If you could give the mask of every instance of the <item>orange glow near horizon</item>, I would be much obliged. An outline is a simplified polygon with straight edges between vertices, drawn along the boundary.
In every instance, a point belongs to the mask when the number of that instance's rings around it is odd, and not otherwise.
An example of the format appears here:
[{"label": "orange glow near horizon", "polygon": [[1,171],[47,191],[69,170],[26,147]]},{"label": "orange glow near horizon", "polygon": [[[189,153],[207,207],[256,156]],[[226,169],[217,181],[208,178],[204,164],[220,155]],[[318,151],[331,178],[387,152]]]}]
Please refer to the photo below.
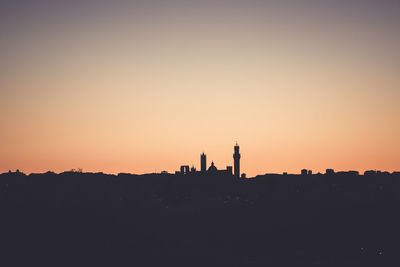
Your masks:
[{"label": "orange glow near horizon", "polygon": [[79,167],[85,171],[113,173],[126,172],[132,173],[173,172],[183,164],[199,166],[200,154],[205,151],[209,165],[213,159],[219,169],[233,164],[233,147],[236,139],[241,147],[241,170],[249,176],[267,173],[299,173],[303,167],[322,173],[327,168],[338,170],[359,170],[378,169],[390,171],[400,170],[400,75],[400,36],[397,25],[400,21],[398,14],[376,14],[370,10],[341,12],[330,9],[301,10],[289,5],[264,6],[257,1],[246,4],[205,1],[201,4],[108,7],[79,11],[60,6],[44,14],[20,17],[13,13],[1,19],[0,70],[0,172],[18,169],[28,173],[51,171],[59,172]]}]

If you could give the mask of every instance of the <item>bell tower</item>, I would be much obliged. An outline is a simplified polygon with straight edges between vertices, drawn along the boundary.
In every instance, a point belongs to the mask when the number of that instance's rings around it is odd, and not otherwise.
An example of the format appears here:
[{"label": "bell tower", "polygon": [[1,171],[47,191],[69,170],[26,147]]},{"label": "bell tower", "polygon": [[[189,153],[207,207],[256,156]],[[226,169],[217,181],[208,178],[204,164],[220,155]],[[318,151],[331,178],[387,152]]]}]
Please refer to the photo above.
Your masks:
[{"label": "bell tower", "polygon": [[200,158],[201,164],[201,171],[202,173],[206,173],[207,169],[206,158],[206,156],[204,152],[201,155],[201,160]]},{"label": "bell tower", "polygon": [[239,152],[239,147],[237,143],[236,144],[234,147],[234,152],[233,156],[234,162],[234,177],[236,178],[240,178],[240,160],[241,156]]}]

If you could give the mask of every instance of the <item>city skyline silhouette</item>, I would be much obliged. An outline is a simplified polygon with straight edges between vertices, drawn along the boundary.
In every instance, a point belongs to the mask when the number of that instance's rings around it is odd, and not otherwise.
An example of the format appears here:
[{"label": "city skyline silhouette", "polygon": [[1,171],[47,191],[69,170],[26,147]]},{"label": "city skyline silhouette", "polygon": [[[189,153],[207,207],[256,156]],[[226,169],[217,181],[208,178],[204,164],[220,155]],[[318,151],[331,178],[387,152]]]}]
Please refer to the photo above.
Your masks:
[{"label": "city skyline silhouette", "polygon": [[[236,141],[234,148],[233,161],[231,165],[227,165],[225,169],[219,169],[216,165],[212,159],[209,167],[207,164],[207,154],[203,151],[200,155],[198,166],[193,163],[186,165],[185,164],[181,165],[178,170],[170,172],[164,170],[157,172],[143,173],[142,175],[159,173],[164,174],[192,174],[199,174],[228,175],[233,177],[237,179],[242,178],[252,178],[256,176],[269,174],[272,175],[285,175],[292,174],[290,175],[302,174],[300,175],[326,174],[328,175],[335,174],[335,169],[331,168],[326,168],[325,172],[315,172],[311,169],[303,168],[299,169],[298,172],[292,173],[285,171],[278,173],[263,173],[257,174],[252,177],[247,177],[246,172],[241,172],[240,165],[241,155],[239,151],[240,147]],[[391,172],[385,170],[377,169],[366,169],[363,173],[355,169],[347,170],[339,170],[339,173],[355,174],[356,175],[365,174],[388,174],[392,173],[395,174],[399,173],[399,170],[395,170]],[[84,169],[80,168],[72,168],[74,169],[69,169],[69,171],[82,173]],[[23,173],[23,169],[16,169],[15,172],[19,173]],[[140,175],[140,173],[129,172],[131,174]],[[13,172],[10,168],[7,173],[11,173]],[[95,173],[101,173],[103,172],[97,171],[92,172]],[[52,172],[51,170],[47,170],[47,172]],[[67,169],[62,172],[68,171]]]},{"label": "city skyline silhouette", "polygon": [[342,0],[326,1],[304,0],[94,0],[0,0],[0,266],[142,266],[227,267],[400,266],[400,89],[400,0]]},{"label": "city skyline silhouette", "polygon": [[34,3],[28,0],[14,1],[7,0],[0,3],[1,56],[0,67],[0,121],[3,126],[0,135],[0,172],[19,169],[29,173],[52,171],[59,172],[78,167],[91,172],[117,173],[121,172],[148,173],[166,170],[173,173],[182,162],[198,162],[198,152],[205,150],[219,166],[233,165],[227,154],[236,139],[245,149],[246,155],[241,164],[248,177],[266,173],[296,173],[304,167],[322,173],[327,168],[364,171],[374,169],[397,171],[400,165],[399,87],[398,70],[400,36],[398,32],[400,4],[391,0],[361,2],[357,0],[322,2],[304,0],[284,2],[276,0],[266,1],[184,1],[172,0],[97,2],[39,0]]},{"label": "city skyline silhouette", "polygon": [[215,171],[210,163],[209,171],[171,174],[163,173],[142,175],[124,174],[112,175],[100,173],[85,173],[80,170],[69,171],[58,174],[51,172],[27,175],[21,172],[11,172],[0,174],[0,206],[3,215],[0,227],[5,230],[0,242],[4,255],[0,261],[8,265],[24,266],[34,263],[50,266],[85,265],[89,264],[102,265],[142,265],[157,266],[164,264],[179,266],[313,266],[391,266],[399,264],[398,245],[400,217],[396,213],[400,200],[400,172],[392,173],[371,171],[361,175],[356,172],[337,172],[331,169],[324,174],[313,174],[305,169],[302,174],[272,174],[260,175],[251,179],[237,179],[232,173]]}]

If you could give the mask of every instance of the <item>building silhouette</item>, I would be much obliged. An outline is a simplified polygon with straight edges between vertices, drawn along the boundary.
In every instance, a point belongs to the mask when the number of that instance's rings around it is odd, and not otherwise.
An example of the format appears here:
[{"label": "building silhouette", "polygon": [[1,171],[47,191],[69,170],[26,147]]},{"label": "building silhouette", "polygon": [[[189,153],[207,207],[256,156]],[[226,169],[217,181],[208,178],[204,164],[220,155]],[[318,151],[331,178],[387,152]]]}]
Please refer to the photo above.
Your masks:
[{"label": "building silhouette", "polygon": [[233,156],[234,160],[234,167],[230,166],[226,166],[226,169],[218,169],[215,165],[213,161],[210,167],[207,167],[207,155],[203,152],[200,156],[200,171],[196,170],[195,166],[190,167],[187,165],[183,165],[180,167],[180,171],[176,171],[175,174],[185,174],[183,175],[189,174],[193,175],[200,174],[205,175],[205,174],[209,175],[232,176],[236,178],[241,178],[240,167],[240,158],[241,156],[239,152],[239,147],[237,143],[234,147],[234,152]]},{"label": "building silhouette", "polygon": [[190,169],[188,165],[182,165],[180,169],[180,173],[183,174],[188,174]]},{"label": "building silhouette", "polygon": [[233,175],[232,170],[232,166],[227,166],[226,169],[219,169],[215,166],[214,162],[212,162],[210,167],[208,168],[207,173],[209,175],[229,176],[231,176]]},{"label": "building silhouette", "polygon": [[218,170],[216,166],[215,166],[213,161],[212,160],[211,165],[208,169],[207,172],[210,174],[217,174],[218,172]]},{"label": "building silhouette", "polygon": [[237,143],[236,144],[234,147],[234,152],[233,156],[234,162],[234,177],[236,178],[240,178],[240,160],[241,156],[239,152],[239,147]]},{"label": "building silhouette", "polygon": [[232,166],[227,166],[226,169],[227,173],[231,175],[232,175],[233,171]]},{"label": "building silhouette", "polygon": [[201,171],[203,174],[206,173],[207,169],[206,156],[207,155],[203,152],[201,155],[200,159],[201,165]]},{"label": "building silhouette", "polygon": [[190,170],[191,173],[196,173],[196,167],[194,166],[192,166]]}]

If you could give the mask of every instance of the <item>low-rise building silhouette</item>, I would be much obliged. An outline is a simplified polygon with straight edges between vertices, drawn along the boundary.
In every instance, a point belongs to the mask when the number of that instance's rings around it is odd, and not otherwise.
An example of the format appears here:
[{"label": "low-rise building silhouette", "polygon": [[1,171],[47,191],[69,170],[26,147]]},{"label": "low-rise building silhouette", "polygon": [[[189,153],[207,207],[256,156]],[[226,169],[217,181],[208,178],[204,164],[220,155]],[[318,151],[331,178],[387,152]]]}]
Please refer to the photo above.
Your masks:
[{"label": "low-rise building silhouette", "polygon": [[180,173],[183,174],[189,174],[189,166],[187,165],[182,165],[180,168]]}]

